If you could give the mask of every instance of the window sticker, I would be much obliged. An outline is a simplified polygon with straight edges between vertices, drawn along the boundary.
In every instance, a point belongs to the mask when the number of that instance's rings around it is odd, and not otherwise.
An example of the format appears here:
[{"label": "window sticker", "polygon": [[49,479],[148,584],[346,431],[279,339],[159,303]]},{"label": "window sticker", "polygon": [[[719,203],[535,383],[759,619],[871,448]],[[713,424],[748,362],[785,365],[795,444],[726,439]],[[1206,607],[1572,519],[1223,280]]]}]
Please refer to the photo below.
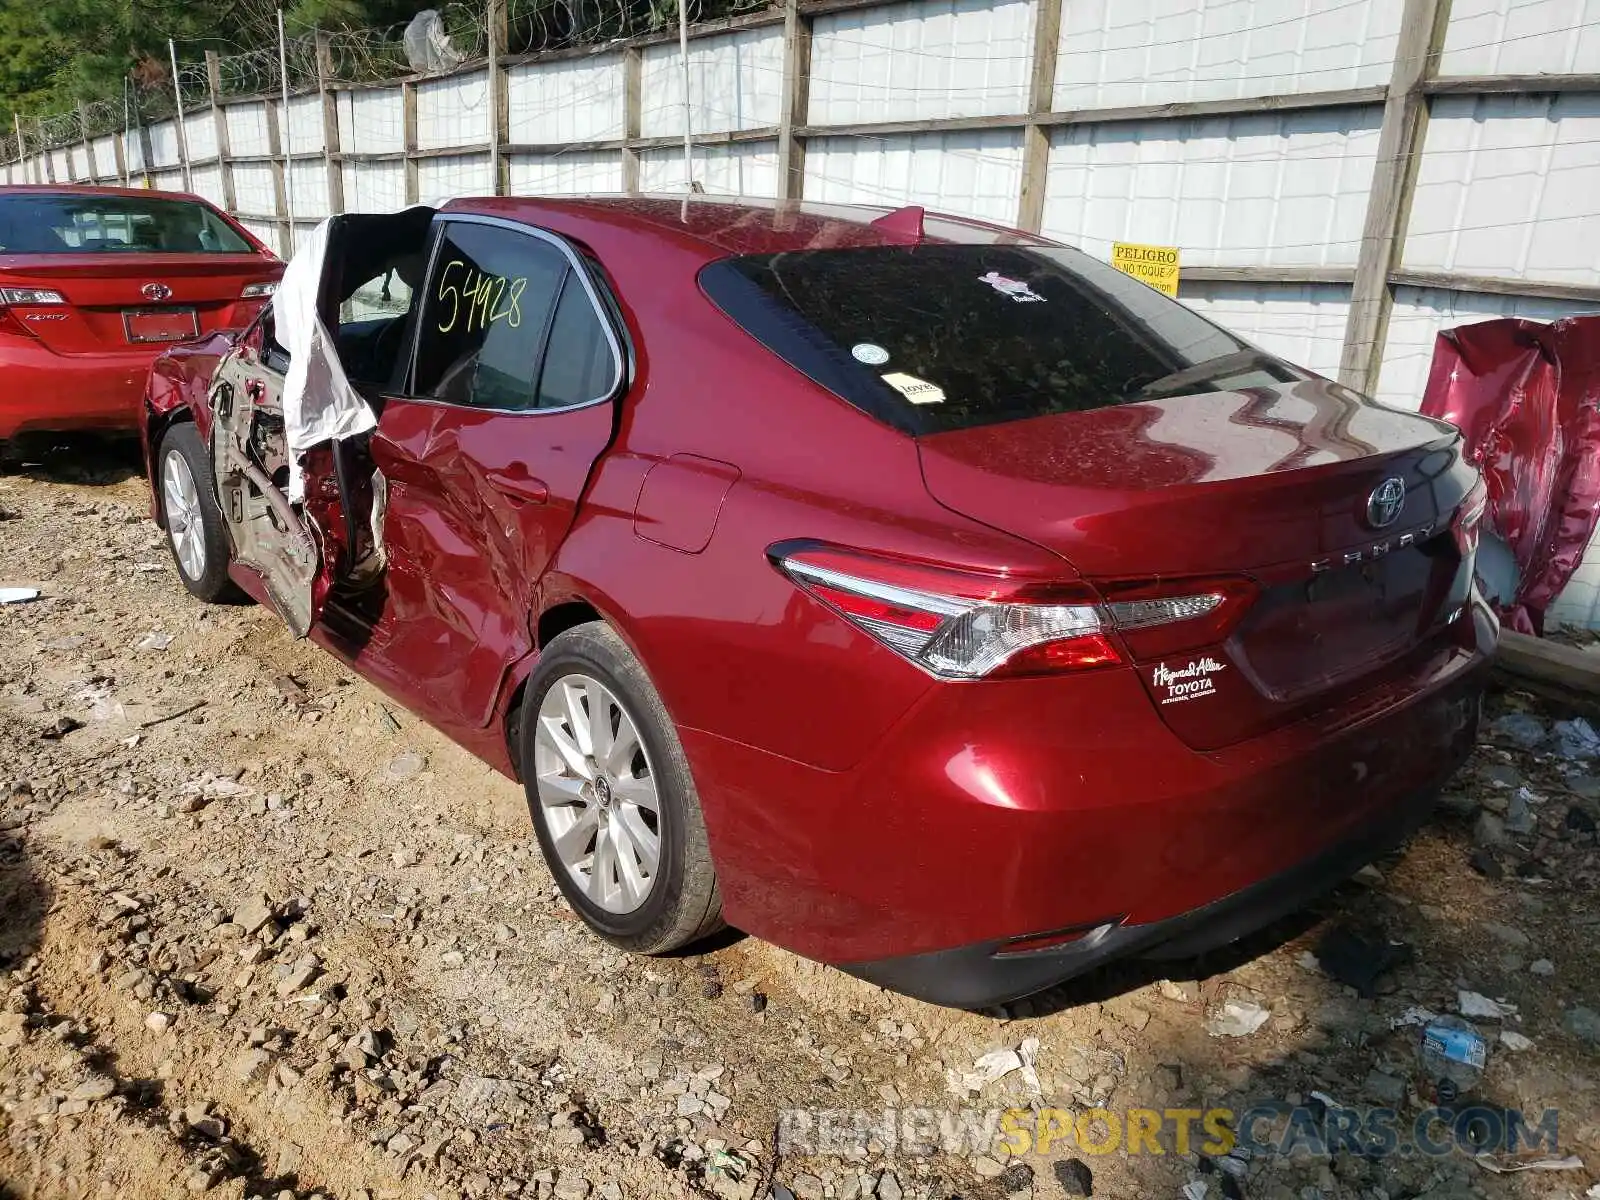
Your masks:
[{"label": "window sticker", "polygon": [[990,271],[979,280],[989,285],[1001,294],[1018,303],[1045,302],[1045,298],[1034,292],[1026,282],[1010,278],[995,271]]},{"label": "window sticker", "polygon": [[919,378],[899,372],[892,372],[882,375],[883,381],[903,394],[912,403],[918,405],[940,403],[946,398],[943,390],[937,386]]},{"label": "window sticker", "polygon": [[883,365],[889,361],[890,355],[886,349],[876,344],[870,343],[858,343],[852,347],[852,356],[858,361],[867,365]]}]

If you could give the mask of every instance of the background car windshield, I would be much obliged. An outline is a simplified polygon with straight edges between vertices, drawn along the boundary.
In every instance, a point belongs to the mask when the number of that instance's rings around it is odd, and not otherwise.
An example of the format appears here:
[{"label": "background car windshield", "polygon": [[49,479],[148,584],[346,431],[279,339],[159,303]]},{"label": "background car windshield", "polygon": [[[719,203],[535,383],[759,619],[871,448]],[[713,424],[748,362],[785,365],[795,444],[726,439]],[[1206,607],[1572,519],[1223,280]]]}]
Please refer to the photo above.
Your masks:
[{"label": "background car windshield", "polygon": [[206,206],[189,201],[151,197],[62,194],[15,194],[0,197],[0,253],[25,254],[121,252],[253,254],[254,250],[242,236]]},{"label": "background car windshield", "polygon": [[1240,388],[1300,378],[1292,369],[1254,350],[1177,302],[1076,250],[1050,247],[930,244],[926,245],[787,252],[722,260],[702,270],[705,293],[745,329],[800,370],[859,407],[910,433],[929,433],[1065,412],[1078,412],[1165,395]]}]

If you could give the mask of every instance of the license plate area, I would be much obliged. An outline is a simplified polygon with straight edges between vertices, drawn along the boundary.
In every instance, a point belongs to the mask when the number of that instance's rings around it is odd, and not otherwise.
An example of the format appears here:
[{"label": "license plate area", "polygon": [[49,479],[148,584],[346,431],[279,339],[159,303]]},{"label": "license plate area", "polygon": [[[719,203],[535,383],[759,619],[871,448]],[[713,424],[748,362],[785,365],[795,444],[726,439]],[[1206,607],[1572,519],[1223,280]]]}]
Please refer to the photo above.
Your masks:
[{"label": "license plate area", "polygon": [[197,312],[194,308],[132,309],[124,311],[122,317],[127,341],[135,344],[173,342],[197,337],[199,332]]}]

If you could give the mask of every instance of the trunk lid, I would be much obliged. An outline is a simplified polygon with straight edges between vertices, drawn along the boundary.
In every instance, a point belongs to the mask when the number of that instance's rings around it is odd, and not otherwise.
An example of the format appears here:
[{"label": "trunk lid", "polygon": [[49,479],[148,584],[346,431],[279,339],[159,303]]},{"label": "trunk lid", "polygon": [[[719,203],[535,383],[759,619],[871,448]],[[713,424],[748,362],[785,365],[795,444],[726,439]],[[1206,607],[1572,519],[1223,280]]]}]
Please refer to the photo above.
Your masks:
[{"label": "trunk lid", "polygon": [[240,301],[246,285],[277,280],[283,265],[261,254],[156,254],[100,251],[81,254],[0,255],[0,287],[49,289],[64,297],[66,304],[17,304],[10,309],[29,331],[53,351],[64,354],[86,354],[179,340],[188,327],[185,314],[193,312],[196,335],[241,323],[256,311],[259,301]]},{"label": "trunk lid", "polygon": [[[1250,601],[1220,640],[1135,657],[1145,686],[1168,725],[1198,749],[1218,748],[1295,718],[1413,667],[1440,647],[1467,597],[1472,568],[1450,525],[1476,479],[1453,428],[1430,419],[1377,406],[1326,380],[1309,377],[1276,385],[1164,398],[934,434],[918,438],[926,485],[942,505],[1056,551],[1111,598],[1127,587],[1178,595],[1206,592],[1205,580],[1243,577]],[[1374,495],[1395,478],[1398,509],[1391,515]]]}]

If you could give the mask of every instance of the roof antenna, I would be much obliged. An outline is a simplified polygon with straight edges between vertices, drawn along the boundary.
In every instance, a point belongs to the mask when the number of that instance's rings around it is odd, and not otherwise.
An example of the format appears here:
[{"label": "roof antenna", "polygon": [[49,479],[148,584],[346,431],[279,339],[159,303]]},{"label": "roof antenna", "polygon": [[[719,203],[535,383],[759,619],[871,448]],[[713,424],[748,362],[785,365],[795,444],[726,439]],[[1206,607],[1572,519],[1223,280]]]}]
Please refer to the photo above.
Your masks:
[{"label": "roof antenna", "polygon": [[924,222],[925,210],[920,206],[905,206],[894,210],[870,222],[871,226],[878,228],[895,239],[913,244],[923,241],[925,237]]}]

